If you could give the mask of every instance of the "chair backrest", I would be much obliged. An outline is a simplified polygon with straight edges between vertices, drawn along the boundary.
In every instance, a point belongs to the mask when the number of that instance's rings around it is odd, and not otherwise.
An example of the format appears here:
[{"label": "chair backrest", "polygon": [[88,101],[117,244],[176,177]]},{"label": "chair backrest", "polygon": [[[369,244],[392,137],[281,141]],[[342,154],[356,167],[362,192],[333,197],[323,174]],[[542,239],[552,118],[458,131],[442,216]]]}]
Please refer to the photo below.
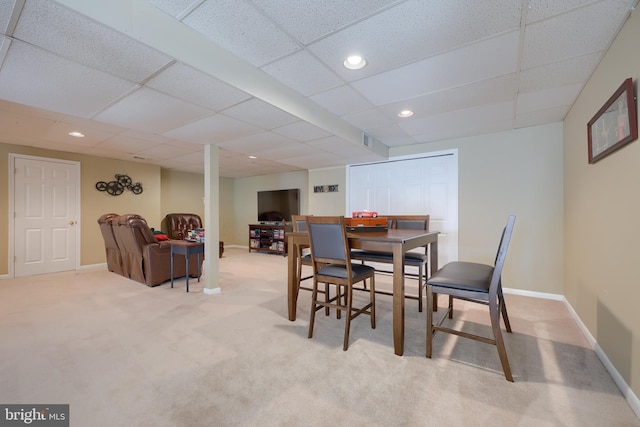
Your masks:
[{"label": "chair backrest", "polygon": [[344,216],[308,216],[307,221],[312,258],[315,265],[322,264],[333,264],[350,265],[349,248],[346,233],[346,229]]},{"label": "chair backrest", "polygon": [[201,218],[199,215],[191,213],[170,213],[165,216],[166,226],[168,230],[169,238],[174,239],[183,240],[187,238],[190,230],[199,228],[203,228],[203,223]]},{"label": "chair backrest", "polygon": [[429,231],[429,223],[430,215],[394,215],[388,217],[392,222],[391,227],[395,229],[403,229],[420,230],[424,230]]},{"label": "chair backrest", "polygon": [[510,215],[507,224],[503,230],[503,231],[495,261],[493,273],[489,290],[490,297],[494,299],[496,295],[501,289],[501,275],[510,241],[516,219],[515,215]]},{"label": "chair backrest", "polygon": [[102,234],[105,242],[106,249],[112,249],[119,250],[114,233],[113,228],[113,219],[119,216],[114,213],[109,213],[103,215],[97,220]]},{"label": "chair backrest", "polygon": [[293,231],[296,232],[307,232],[308,230],[307,221],[307,217],[302,215],[292,215],[292,223]]}]

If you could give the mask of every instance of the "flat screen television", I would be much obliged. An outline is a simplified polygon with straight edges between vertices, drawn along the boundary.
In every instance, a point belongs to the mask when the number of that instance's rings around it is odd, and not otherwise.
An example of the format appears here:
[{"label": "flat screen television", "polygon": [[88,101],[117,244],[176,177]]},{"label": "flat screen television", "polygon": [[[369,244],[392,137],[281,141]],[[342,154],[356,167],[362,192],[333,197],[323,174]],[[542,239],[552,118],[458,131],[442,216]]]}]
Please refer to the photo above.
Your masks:
[{"label": "flat screen television", "polygon": [[291,222],[291,215],[299,215],[300,210],[299,193],[299,189],[286,189],[282,190],[258,191],[257,196],[258,218],[258,222]]}]

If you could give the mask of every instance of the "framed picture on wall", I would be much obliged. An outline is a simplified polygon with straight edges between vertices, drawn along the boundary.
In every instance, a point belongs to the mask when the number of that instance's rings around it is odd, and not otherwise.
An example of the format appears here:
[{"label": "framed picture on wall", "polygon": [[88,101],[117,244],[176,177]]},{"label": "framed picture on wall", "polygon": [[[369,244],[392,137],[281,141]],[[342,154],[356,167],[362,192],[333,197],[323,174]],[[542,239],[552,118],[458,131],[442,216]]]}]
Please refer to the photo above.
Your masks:
[{"label": "framed picture on wall", "polygon": [[627,78],[609,99],[588,123],[588,145],[589,163],[593,164],[638,138],[637,116],[633,82],[632,78]]}]

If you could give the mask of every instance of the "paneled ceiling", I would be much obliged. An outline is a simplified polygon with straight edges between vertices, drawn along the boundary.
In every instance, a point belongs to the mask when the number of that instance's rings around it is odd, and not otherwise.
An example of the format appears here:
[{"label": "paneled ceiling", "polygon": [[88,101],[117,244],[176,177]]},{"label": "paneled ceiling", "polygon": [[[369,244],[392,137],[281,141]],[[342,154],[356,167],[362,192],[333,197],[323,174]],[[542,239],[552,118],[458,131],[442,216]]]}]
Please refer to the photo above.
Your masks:
[{"label": "paneled ceiling", "polygon": [[[201,173],[204,169],[204,146],[218,145],[220,177],[241,177],[383,160],[391,148],[562,121],[596,66],[639,0],[127,0],[0,0],[0,142],[155,164],[170,169]],[[354,71],[343,67],[346,56],[363,55],[368,65]],[[412,117],[399,118],[399,111],[413,110]],[[70,137],[69,131],[82,131],[84,138]],[[363,133],[369,136],[369,147],[361,145]]]}]

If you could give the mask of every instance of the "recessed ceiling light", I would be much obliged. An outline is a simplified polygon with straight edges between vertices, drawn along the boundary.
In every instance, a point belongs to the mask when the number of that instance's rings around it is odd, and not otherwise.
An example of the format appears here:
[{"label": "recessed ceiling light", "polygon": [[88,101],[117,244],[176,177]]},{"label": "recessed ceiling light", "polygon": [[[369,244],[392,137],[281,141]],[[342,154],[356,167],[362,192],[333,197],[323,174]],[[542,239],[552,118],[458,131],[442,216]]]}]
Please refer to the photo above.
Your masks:
[{"label": "recessed ceiling light", "polygon": [[414,114],[413,111],[409,110],[402,110],[402,111],[398,113],[398,117],[405,118],[410,117]]},{"label": "recessed ceiling light", "polygon": [[344,62],[344,66],[348,69],[355,70],[363,68],[366,64],[367,63],[365,59],[358,55],[352,55],[347,58]]},{"label": "recessed ceiling light", "polygon": [[248,157],[251,159],[255,159],[258,157],[251,155]]},{"label": "recessed ceiling light", "polygon": [[74,131],[67,133],[71,136],[79,138],[85,137],[86,136],[82,133],[77,131]]}]

